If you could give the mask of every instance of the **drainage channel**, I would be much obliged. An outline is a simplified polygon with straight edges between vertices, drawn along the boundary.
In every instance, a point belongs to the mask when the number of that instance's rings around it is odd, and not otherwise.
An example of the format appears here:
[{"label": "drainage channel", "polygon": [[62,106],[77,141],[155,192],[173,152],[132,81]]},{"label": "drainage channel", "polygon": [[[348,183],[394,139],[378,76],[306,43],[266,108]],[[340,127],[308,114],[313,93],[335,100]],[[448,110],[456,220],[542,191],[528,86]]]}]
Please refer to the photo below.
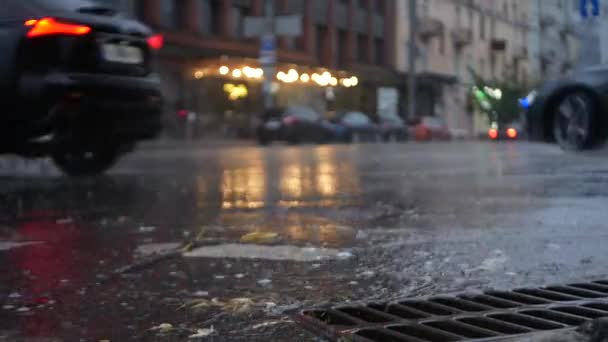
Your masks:
[{"label": "drainage channel", "polygon": [[490,341],[500,338],[543,331],[573,328],[598,317],[608,317],[608,281],[595,281],[597,282],[571,284],[563,286],[551,286],[540,288],[527,288],[508,291],[489,291],[478,294],[463,294],[455,296],[440,296],[383,303],[373,303],[357,306],[338,306],[330,308],[304,310],[298,314],[297,321],[310,330],[334,341],[347,337],[355,342],[413,342]]}]

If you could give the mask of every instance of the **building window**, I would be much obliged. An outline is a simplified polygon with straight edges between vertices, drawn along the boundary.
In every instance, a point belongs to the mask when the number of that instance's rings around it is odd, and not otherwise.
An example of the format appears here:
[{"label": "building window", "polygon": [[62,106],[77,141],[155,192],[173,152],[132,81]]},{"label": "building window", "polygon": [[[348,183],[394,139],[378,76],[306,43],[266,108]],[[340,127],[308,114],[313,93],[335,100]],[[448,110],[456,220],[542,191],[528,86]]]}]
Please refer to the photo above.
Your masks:
[{"label": "building window", "polygon": [[361,62],[367,62],[367,41],[364,35],[363,34],[359,34],[357,38],[357,60]]},{"label": "building window", "polygon": [[235,37],[244,37],[244,21],[246,17],[251,15],[251,7],[243,5],[242,3],[234,2],[231,9],[231,14],[232,36]]},{"label": "building window", "polygon": [[381,14],[381,15],[384,14],[385,8],[385,1],[383,0],[375,0],[374,3],[375,3],[375,7],[376,13]]},{"label": "building window", "polygon": [[145,21],[145,2],[144,0],[140,0],[135,2],[135,17],[140,20],[143,21]]},{"label": "building window", "polygon": [[324,54],[325,56],[325,45],[327,37],[327,29],[323,27],[319,26],[316,29],[316,50],[317,58],[320,63],[324,63],[325,61]]},{"label": "building window", "polygon": [[461,20],[462,22],[461,13],[461,8],[458,4],[455,6],[456,20],[456,27],[458,28],[462,27],[462,25]]},{"label": "building window", "polygon": [[201,19],[202,23],[201,28],[202,33],[208,34],[219,35],[221,31],[220,22],[220,0],[199,0],[201,3]]},{"label": "building window", "polygon": [[509,17],[509,10],[507,2],[505,1],[503,4],[503,14],[506,19],[510,18]]},{"label": "building window", "polygon": [[337,57],[337,61],[339,66],[347,66],[348,61],[347,40],[348,40],[347,36],[347,32],[344,30],[338,30],[338,38]]},{"label": "building window", "polygon": [[480,39],[485,39],[485,17],[483,13],[480,13],[479,22],[479,35]]},{"label": "building window", "polygon": [[374,50],[375,64],[380,65],[384,64],[384,40],[380,38],[376,38],[374,42]]},{"label": "building window", "polygon": [[429,0],[423,0],[422,7],[422,13],[423,17],[428,17],[429,15]]},{"label": "building window", "polygon": [[439,54],[443,56],[444,54],[445,56],[445,45],[446,37],[444,33],[442,33],[439,38],[438,42],[438,46]]},{"label": "building window", "polygon": [[367,0],[360,0],[356,1],[358,2],[358,7],[363,9],[367,9]]},{"label": "building window", "polygon": [[180,20],[179,16],[179,12],[175,1],[171,0],[161,0],[161,25],[166,28],[172,29],[176,29]]}]

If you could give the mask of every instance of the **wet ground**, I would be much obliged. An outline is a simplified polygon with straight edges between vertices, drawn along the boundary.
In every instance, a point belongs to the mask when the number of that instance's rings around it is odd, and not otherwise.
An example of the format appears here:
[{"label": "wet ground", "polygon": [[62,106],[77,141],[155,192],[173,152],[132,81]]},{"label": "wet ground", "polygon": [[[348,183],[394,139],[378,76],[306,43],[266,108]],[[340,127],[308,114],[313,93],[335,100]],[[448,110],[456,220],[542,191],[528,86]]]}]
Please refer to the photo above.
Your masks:
[{"label": "wet ground", "polygon": [[608,240],[606,204],[608,193],[608,153],[600,152],[576,155],[562,152],[555,146],[520,143],[436,143],[313,147],[147,148],[125,158],[108,176],[87,180],[64,179],[47,161],[24,162],[7,157],[0,162],[0,341],[176,341],[201,339],[213,341],[320,341],[293,323],[292,313],[311,306],[496,288],[507,288],[608,278],[605,250]]}]

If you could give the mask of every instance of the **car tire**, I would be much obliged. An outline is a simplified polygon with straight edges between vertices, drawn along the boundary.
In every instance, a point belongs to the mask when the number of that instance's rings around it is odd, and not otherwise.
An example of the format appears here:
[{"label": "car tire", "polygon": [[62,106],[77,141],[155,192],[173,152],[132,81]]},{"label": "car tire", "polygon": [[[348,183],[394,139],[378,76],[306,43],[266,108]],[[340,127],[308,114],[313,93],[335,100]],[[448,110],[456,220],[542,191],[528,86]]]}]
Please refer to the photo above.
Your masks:
[{"label": "car tire", "polygon": [[266,146],[270,144],[271,143],[270,139],[262,134],[261,134],[259,135],[258,136],[258,144],[262,146]]},{"label": "car tire", "polygon": [[556,141],[562,149],[572,151],[580,151],[592,148],[594,135],[592,129],[594,127],[593,123],[596,113],[596,105],[592,98],[586,93],[580,91],[565,94],[557,103],[554,108],[553,123],[553,134]]},{"label": "car tire", "polygon": [[286,140],[289,145],[298,145],[300,141],[299,137],[297,135],[288,136]]},{"label": "car tire", "polygon": [[102,174],[113,166],[116,162],[119,156],[119,149],[113,148],[93,148],[84,150],[80,149],[76,151],[67,149],[59,149],[53,152],[51,156],[56,166],[63,172],[69,176],[74,177],[85,177],[96,176]]}]

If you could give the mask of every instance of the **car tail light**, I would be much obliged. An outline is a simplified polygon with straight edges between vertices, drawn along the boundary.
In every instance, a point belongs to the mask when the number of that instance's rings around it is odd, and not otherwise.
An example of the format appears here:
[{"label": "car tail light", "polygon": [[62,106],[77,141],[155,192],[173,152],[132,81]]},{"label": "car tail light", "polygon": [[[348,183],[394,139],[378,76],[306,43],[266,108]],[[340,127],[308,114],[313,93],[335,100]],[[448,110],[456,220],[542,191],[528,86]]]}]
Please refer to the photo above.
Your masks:
[{"label": "car tail light", "polygon": [[148,37],[147,41],[148,45],[151,49],[158,50],[159,50],[163,47],[164,43],[164,38],[161,34],[157,34],[152,36]]},{"label": "car tail light", "polygon": [[507,131],[507,136],[512,139],[515,139],[517,137],[518,133],[516,129],[514,128],[509,128]]},{"label": "car tail light", "polygon": [[91,27],[83,25],[59,21],[53,18],[43,18],[41,19],[31,19],[26,21],[24,25],[31,28],[27,34],[27,38],[32,38],[51,35],[85,35],[91,32]]},{"label": "car tail light", "polygon": [[286,125],[291,125],[296,123],[297,122],[297,118],[292,116],[288,116],[283,119],[283,123]]},{"label": "car tail light", "polygon": [[188,116],[189,112],[189,111],[185,109],[181,109],[176,112],[176,113],[178,117],[184,118]]},{"label": "car tail light", "polygon": [[490,139],[492,139],[494,140],[498,138],[498,133],[497,129],[495,129],[493,128],[488,131],[488,137],[489,135]]}]

